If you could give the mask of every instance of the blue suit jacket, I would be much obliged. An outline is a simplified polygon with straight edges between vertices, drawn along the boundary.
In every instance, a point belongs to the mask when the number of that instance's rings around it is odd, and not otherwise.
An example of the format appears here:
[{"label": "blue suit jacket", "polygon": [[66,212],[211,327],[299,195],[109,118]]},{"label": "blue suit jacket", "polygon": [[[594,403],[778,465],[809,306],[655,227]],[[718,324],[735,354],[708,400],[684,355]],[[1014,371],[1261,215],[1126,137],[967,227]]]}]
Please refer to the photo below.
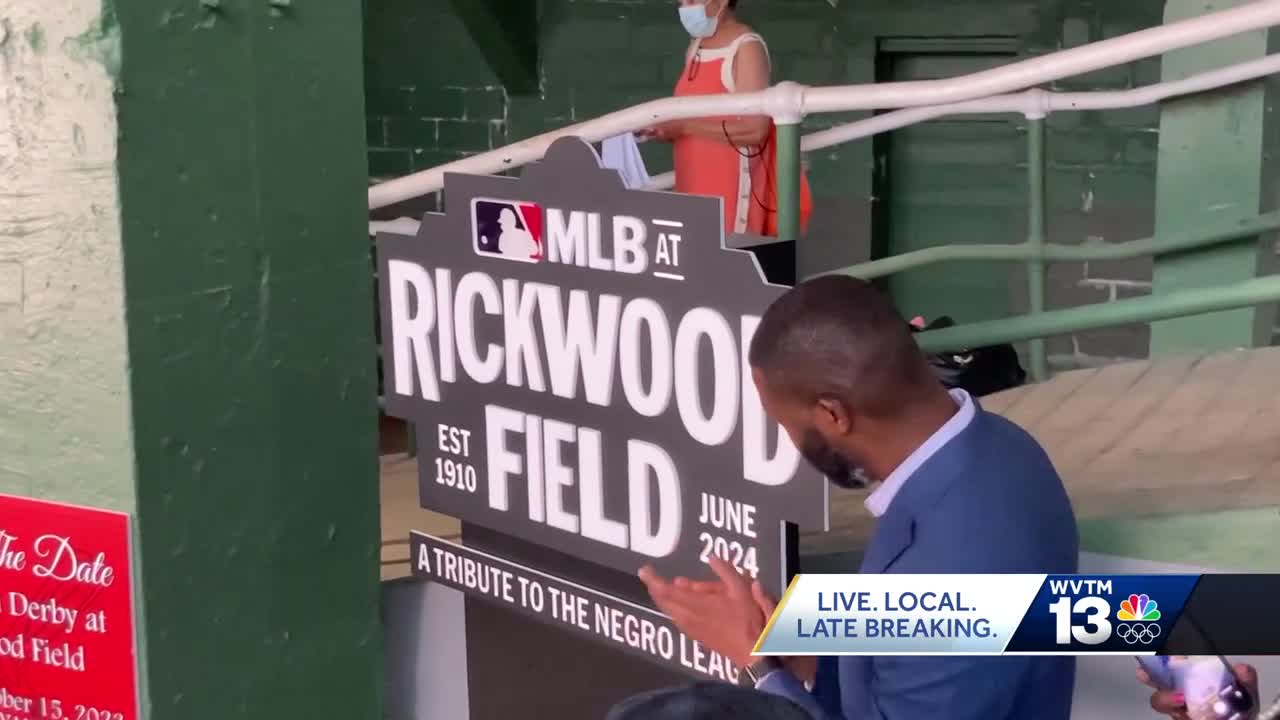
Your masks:
[{"label": "blue suit jacket", "polygon": [[[971,424],[933,455],[906,481],[877,525],[860,570],[864,573],[934,574],[1077,573],[1078,537],[1073,512],[1060,478],[1041,446],[1019,426],[978,407]],[[1075,673],[1074,657],[822,657],[812,693],[787,671],[765,677],[759,689],[792,698],[819,720],[1069,720]]]}]

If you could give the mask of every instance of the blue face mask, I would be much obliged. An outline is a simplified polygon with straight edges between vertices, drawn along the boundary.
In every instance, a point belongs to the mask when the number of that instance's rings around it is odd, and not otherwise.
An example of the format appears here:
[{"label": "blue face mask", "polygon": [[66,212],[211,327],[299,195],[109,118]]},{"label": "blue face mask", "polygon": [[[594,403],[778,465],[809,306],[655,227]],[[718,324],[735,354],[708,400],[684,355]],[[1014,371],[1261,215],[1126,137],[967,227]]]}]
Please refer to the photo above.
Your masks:
[{"label": "blue face mask", "polygon": [[709,37],[715,33],[718,23],[718,15],[714,17],[708,17],[706,13],[706,3],[689,6],[680,6],[679,11],[681,23],[693,38],[704,38]]}]

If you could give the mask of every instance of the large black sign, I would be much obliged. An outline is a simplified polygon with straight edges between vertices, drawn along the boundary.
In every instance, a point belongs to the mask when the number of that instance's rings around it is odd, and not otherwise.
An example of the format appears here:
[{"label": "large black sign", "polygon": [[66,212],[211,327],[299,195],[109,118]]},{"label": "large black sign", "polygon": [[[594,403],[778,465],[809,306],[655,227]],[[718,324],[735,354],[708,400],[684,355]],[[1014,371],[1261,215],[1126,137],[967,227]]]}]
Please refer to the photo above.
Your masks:
[{"label": "large black sign", "polygon": [[417,424],[422,506],[629,574],[648,562],[666,575],[706,576],[706,560],[716,553],[779,593],[785,583],[786,521],[821,530],[827,522],[827,482],[802,460],[788,438],[763,414],[747,361],[748,344],[764,308],[786,288],[765,284],[752,253],[724,248],[719,199],[626,189],[615,170],[602,169],[593,148],[578,139],[562,139],[521,178],[447,175],[444,188],[446,213],[425,216],[417,237],[384,235],[377,238],[387,413]]},{"label": "large black sign", "polygon": [[538,570],[422,533],[410,532],[412,574],[490,601],[579,634],[660,663],[678,666],[690,675],[737,683],[739,670],[726,658],[688,637],[660,612]]}]

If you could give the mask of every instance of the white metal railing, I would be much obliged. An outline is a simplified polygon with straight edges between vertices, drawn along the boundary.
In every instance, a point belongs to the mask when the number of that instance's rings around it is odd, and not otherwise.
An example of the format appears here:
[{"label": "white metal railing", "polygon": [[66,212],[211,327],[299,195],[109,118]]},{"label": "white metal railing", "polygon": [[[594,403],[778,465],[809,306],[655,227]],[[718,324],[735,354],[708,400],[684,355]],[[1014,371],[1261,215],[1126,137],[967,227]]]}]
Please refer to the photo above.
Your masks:
[{"label": "white metal railing", "polygon": [[[1045,95],[1003,95],[1053,81],[1122,64],[1249,31],[1280,25],[1280,0],[1257,0],[1242,6],[1144,30],[964,76],[939,80],[824,87],[809,87],[786,81],[760,92],[654,100],[448,164],[371,186],[368,192],[369,208],[376,209],[441,190],[445,173],[493,174],[517,168],[543,157],[548,147],[560,137],[577,136],[594,143],[621,133],[634,132],[666,120],[729,115],[769,115],[780,125],[797,125],[807,114],[911,107],[928,119],[935,106],[954,105],[981,99],[996,100],[996,95],[1022,104],[1010,111],[1021,111],[1034,97],[1043,100]],[[1119,95],[1123,93],[1072,93],[1055,97],[1073,97]],[[1049,101],[1039,112],[1050,110]],[[1088,109],[1084,107],[1064,107],[1060,109]]]},{"label": "white metal railing", "polygon": [[[1053,112],[1122,109],[1151,105],[1170,99],[1224,87],[1280,73],[1280,53],[1203,73],[1179,80],[1163,82],[1129,90],[1086,92],[1057,92],[1034,89],[1014,94],[996,96],[957,103],[904,109],[841,125],[806,135],[801,139],[801,152],[816,151],[937,118],[954,115],[997,113],[1018,113],[1030,118],[1043,117]],[[674,185],[674,174],[669,172],[652,177],[648,187],[652,189],[668,189]]]},{"label": "white metal railing", "polygon": [[[1036,89],[957,103],[904,109],[818,131],[804,136],[801,143],[802,152],[816,151],[944,116],[1001,112],[1018,113],[1030,118],[1041,117],[1053,112],[1120,109],[1143,106],[1253,80],[1280,73],[1280,53],[1195,75],[1180,80],[1163,82],[1130,90],[1062,93]],[[406,217],[388,221],[373,221],[369,223],[370,236],[382,231],[416,235],[418,220]],[[652,189],[670,189],[674,184],[674,174],[670,172],[653,176],[648,187]]]}]

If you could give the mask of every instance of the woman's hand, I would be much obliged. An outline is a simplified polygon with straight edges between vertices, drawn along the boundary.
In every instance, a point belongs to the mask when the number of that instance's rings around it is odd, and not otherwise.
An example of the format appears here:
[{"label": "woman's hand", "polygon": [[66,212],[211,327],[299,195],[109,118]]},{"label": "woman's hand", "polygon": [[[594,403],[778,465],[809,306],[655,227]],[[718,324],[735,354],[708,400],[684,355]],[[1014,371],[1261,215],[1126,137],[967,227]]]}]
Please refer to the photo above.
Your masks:
[{"label": "woman's hand", "polygon": [[643,137],[669,142],[673,141],[686,133],[685,128],[685,121],[681,120],[671,120],[659,124],[642,131]]},{"label": "woman's hand", "polygon": [[[1156,689],[1150,698],[1151,707],[1157,712],[1171,717],[1177,720],[1189,720],[1185,699],[1181,693],[1169,690],[1163,690],[1156,687],[1149,676],[1142,668],[1138,668],[1137,675],[1140,682]],[[1249,665],[1239,664],[1233,667],[1238,680],[1242,683],[1256,704],[1260,702],[1258,684],[1258,676],[1255,668]]]}]

